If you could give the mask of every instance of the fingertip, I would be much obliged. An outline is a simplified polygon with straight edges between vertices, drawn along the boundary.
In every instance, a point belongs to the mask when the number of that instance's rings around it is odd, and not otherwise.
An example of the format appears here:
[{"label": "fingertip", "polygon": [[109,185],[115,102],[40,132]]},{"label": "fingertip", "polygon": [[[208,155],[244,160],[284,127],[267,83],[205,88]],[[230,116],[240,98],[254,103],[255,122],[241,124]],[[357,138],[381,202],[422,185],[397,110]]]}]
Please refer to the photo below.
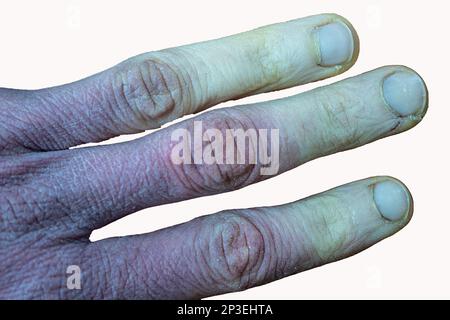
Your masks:
[{"label": "fingertip", "polygon": [[348,69],[355,64],[359,56],[360,50],[360,40],[357,32],[356,29],[350,21],[346,18],[342,16],[337,14],[333,14],[336,20],[346,25],[346,27],[350,30],[352,39],[353,41],[353,53],[351,57],[344,66],[346,71]]},{"label": "fingertip", "polygon": [[323,67],[335,67],[337,73],[343,72],[354,65],[359,55],[360,45],[358,34],[352,24],[345,18],[339,15],[333,13],[331,14],[323,14],[321,23],[316,28],[315,32],[318,50],[318,64]]},{"label": "fingertip", "polygon": [[411,193],[405,184],[396,178],[387,176],[385,177],[377,177],[375,182],[372,184],[373,200],[378,212],[382,218],[388,222],[398,224],[402,226],[406,225],[411,219],[413,211],[413,199]]}]

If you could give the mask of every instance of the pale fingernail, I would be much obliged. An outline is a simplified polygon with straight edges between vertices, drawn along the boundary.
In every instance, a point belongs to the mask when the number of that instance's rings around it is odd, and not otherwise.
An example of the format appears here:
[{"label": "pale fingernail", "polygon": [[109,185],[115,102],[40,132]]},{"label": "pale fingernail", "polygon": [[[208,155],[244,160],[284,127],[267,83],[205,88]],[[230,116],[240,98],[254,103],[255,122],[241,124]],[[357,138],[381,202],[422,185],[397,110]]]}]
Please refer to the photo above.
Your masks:
[{"label": "pale fingernail", "polygon": [[413,115],[424,109],[426,102],[426,88],[422,79],[416,74],[412,72],[406,72],[402,71],[400,72],[396,72],[385,79],[383,85],[383,92],[385,100],[388,105],[402,116]]},{"label": "pale fingernail", "polygon": [[354,43],[351,30],[343,23],[335,22],[320,27],[317,29],[316,34],[320,56],[320,65],[325,66],[333,66],[342,64],[348,61],[352,58],[354,49]]},{"label": "pale fingernail", "polygon": [[374,193],[374,200],[380,214],[386,219],[390,221],[396,221],[401,219],[408,214],[410,205],[409,195],[405,189],[400,183],[388,180],[376,184],[373,191]]}]

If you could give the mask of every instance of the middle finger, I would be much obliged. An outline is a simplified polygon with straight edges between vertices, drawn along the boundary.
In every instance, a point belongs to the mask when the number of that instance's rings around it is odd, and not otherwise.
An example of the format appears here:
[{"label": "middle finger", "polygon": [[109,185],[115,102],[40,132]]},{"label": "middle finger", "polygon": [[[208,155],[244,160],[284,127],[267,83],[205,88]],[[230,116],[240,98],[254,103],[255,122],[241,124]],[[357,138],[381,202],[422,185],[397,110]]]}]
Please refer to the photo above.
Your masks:
[{"label": "middle finger", "polygon": [[[93,230],[126,215],[144,208],[237,189],[290,169],[315,158],[360,146],[375,140],[407,130],[417,124],[426,112],[428,99],[425,84],[415,72],[405,67],[392,66],[382,68],[292,97],[246,106],[241,106],[212,111],[169,127],[140,139],[119,144],[46,153],[40,157],[60,155],[59,165],[34,178],[33,182],[51,186],[51,192],[46,192],[36,200],[44,203],[40,206],[47,214],[46,218],[52,225],[56,215],[63,215],[62,223],[78,235],[84,236]],[[231,140],[232,161],[227,161],[228,148],[227,129],[236,133],[240,129],[247,139],[244,150],[239,148],[239,134]],[[246,156],[244,163],[238,160],[243,152]],[[249,160],[252,153],[257,159],[256,163]],[[215,150],[216,163],[211,155],[211,149]],[[222,147],[215,149],[214,140]],[[63,209],[54,204],[66,205]],[[261,155],[264,144],[268,146]],[[29,197],[36,197],[36,193],[31,193]],[[197,145],[198,140],[199,134],[201,143]]]}]

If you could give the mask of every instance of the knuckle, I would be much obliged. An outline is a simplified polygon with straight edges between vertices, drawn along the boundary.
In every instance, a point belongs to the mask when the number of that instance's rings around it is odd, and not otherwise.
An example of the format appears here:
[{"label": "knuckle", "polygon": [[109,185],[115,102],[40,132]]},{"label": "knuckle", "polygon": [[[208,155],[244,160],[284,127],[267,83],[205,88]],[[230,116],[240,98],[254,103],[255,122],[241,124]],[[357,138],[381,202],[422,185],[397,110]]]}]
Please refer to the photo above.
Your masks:
[{"label": "knuckle", "polygon": [[113,85],[115,93],[114,97],[119,100],[118,106],[124,105],[134,116],[137,125],[144,129],[160,127],[164,123],[183,115],[182,104],[188,97],[189,87],[181,72],[171,65],[155,57],[149,56],[142,58],[139,57],[127,62],[115,76]]},{"label": "knuckle", "polygon": [[216,284],[226,291],[239,291],[251,287],[255,280],[263,271],[268,251],[270,239],[258,224],[254,222],[251,217],[235,212],[228,212],[213,218],[218,220],[214,225],[212,232],[208,229],[209,235],[209,239],[207,243],[209,259],[207,261],[209,272]]},{"label": "knuckle", "polygon": [[[260,165],[257,160],[257,135],[255,127],[251,120],[243,114],[220,111],[214,111],[205,114],[196,121],[190,121],[185,130],[191,138],[191,146],[188,151],[188,163],[183,162],[179,165],[172,166],[180,173],[176,175],[196,191],[211,193],[222,191],[239,189],[260,179]],[[200,144],[196,138],[198,131],[195,126],[199,126],[198,122],[202,126]]]}]

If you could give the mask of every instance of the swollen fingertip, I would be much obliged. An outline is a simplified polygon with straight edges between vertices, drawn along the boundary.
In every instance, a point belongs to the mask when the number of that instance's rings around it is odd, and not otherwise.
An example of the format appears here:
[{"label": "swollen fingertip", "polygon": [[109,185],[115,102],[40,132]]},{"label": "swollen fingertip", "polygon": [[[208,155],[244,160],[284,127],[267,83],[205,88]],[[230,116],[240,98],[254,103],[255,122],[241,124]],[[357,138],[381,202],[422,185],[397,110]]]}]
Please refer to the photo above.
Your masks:
[{"label": "swollen fingertip", "polygon": [[405,219],[410,214],[412,207],[412,199],[409,192],[405,186],[398,181],[390,179],[376,183],[373,189],[373,198],[378,211],[383,218],[389,221],[394,222]]}]

